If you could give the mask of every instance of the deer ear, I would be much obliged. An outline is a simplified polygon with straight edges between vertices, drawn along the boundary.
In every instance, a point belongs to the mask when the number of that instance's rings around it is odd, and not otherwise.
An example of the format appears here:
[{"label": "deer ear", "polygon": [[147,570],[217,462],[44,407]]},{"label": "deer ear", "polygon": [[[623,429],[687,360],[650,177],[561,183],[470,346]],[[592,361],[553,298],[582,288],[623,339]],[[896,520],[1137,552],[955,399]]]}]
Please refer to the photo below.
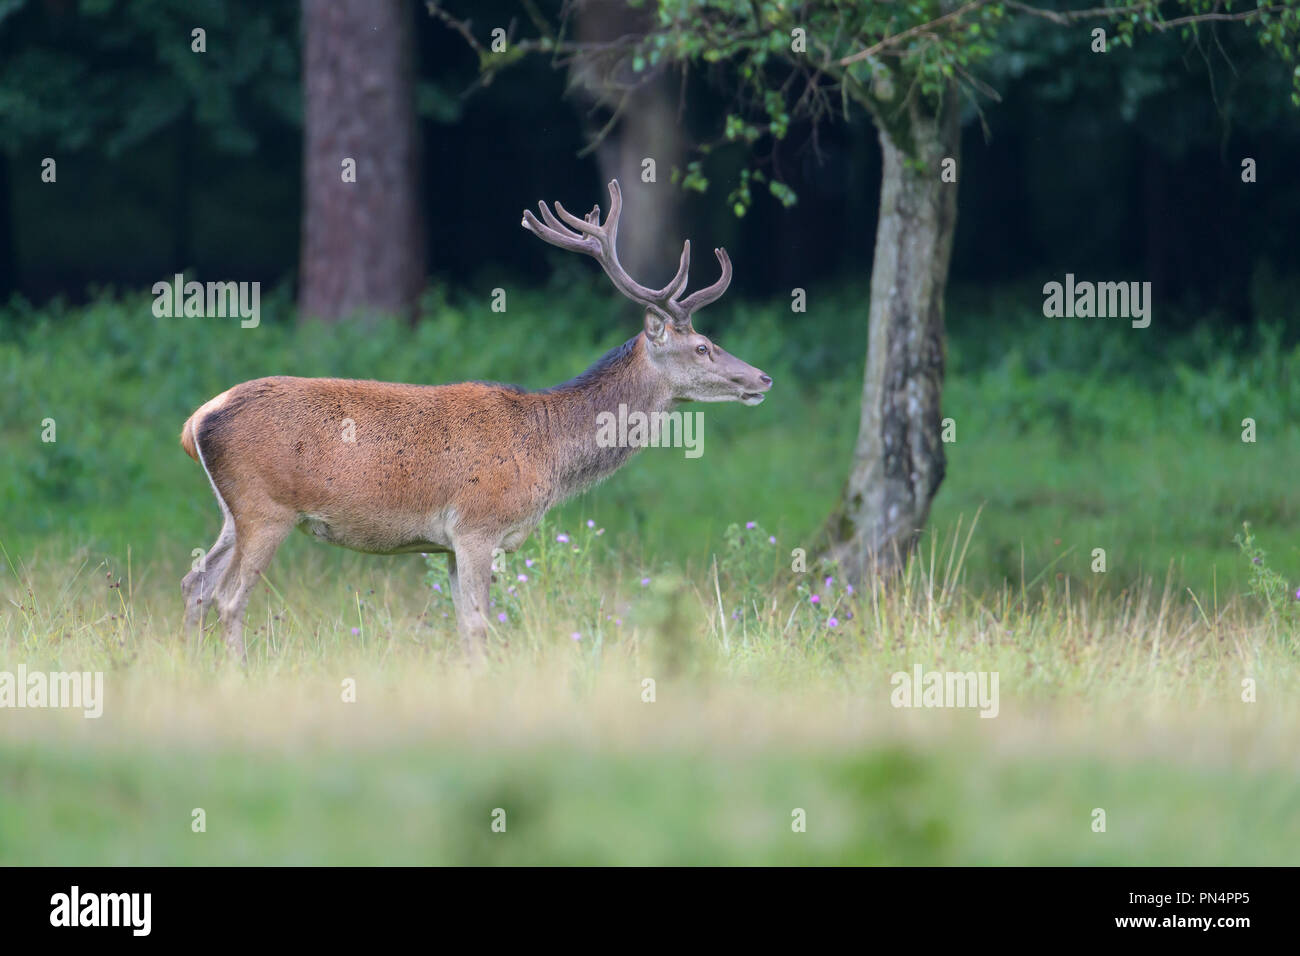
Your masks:
[{"label": "deer ear", "polygon": [[667,322],[651,310],[647,310],[644,319],[644,326],[646,338],[656,344],[661,344],[665,339],[667,328]]}]

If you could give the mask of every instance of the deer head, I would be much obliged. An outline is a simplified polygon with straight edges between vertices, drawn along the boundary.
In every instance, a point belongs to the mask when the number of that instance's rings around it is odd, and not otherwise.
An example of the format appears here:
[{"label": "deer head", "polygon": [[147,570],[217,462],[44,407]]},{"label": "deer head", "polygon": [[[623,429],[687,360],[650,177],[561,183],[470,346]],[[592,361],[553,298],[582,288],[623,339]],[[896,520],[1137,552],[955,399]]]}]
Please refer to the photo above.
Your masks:
[{"label": "deer head", "polygon": [[722,349],[692,327],[692,313],[720,298],[729,286],[733,270],[725,249],[714,249],[723,273],[715,283],[681,300],[688,281],[690,241],[685,241],[676,276],[662,289],[653,290],[634,282],[617,260],[616,241],[621,209],[621,192],[617,179],[609,182],[610,211],[602,225],[598,204],[582,219],[566,211],[557,200],[554,215],[543,201],[539,203],[542,222],[525,209],[521,225],[548,243],[567,250],[584,253],[596,259],[616,287],[626,297],[645,308],[643,337],[647,359],[668,385],[675,400],[715,402],[738,401],[748,405],[759,405],[772,384],[772,378]]}]

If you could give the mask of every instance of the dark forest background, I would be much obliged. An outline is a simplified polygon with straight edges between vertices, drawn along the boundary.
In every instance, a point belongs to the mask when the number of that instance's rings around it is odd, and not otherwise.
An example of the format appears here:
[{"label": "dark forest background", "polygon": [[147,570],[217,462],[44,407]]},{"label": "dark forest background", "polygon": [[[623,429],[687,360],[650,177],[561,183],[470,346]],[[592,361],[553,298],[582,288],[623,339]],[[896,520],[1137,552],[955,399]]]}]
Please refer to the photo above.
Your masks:
[{"label": "dark forest background", "polygon": [[[91,286],[142,287],[182,269],[198,277],[293,282],[298,265],[302,182],[299,10],[295,3],[83,4],[51,1],[4,5],[0,14],[0,291],[40,302],[57,294],[80,300]],[[1066,273],[1149,280],[1168,320],[1247,326],[1260,285],[1299,273],[1300,124],[1287,96],[1288,68],[1239,31],[1190,51],[1176,37],[1155,37],[1137,49],[1112,51],[1118,68],[1101,70],[1085,42],[1060,30],[1043,33],[1041,56],[1018,55],[986,77],[1003,101],[966,107],[953,282],[958,285],[1046,281]],[[517,226],[519,209],[555,196],[582,210],[605,195],[594,157],[579,157],[591,122],[585,103],[566,95],[567,75],[539,56],[466,96],[477,75],[474,55],[459,36],[417,8],[411,22],[415,31],[428,276],[443,287],[478,291],[504,281],[543,283],[550,252]],[[732,295],[763,297],[840,280],[860,280],[874,240],[880,153],[871,123],[857,110],[850,119],[792,131],[770,160],[800,198],[789,210],[764,193],[741,220],[722,201],[743,158],[738,147],[708,156],[711,196],[681,204],[684,235],[729,248],[738,266]],[[682,100],[682,123],[695,142],[709,140],[727,104],[704,76],[692,75]],[[485,0],[474,5],[476,23],[507,25],[520,14],[517,4]],[[210,53],[195,58],[175,39],[206,23]],[[60,189],[41,190],[40,161],[58,157]],[[1241,184],[1241,158],[1257,160],[1259,184]]]}]

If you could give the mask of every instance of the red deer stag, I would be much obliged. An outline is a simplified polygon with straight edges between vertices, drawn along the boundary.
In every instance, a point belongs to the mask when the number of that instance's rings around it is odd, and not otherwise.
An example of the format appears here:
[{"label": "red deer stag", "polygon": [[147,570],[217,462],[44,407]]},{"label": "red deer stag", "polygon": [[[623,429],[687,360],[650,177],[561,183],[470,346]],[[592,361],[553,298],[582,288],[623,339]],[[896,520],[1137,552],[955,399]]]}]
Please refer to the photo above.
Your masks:
[{"label": "red deer stag", "polygon": [[687,401],[760,403],[773,380],[722,349],[692,328],[691,315],[726,292],[733,270],[724,249],[715,250],[723,272],[716,283],[680,300],[688,279],[690,244],[686,241],[675,277],[656,291],[634,282],[619,264],[615,246],[621,206],[619,185],[612,181],[609,214],[602,225],[598,205],[582,220],[555,203],[555,214],[540,202],[541,221],[525,210],[522,225],[551,245],[595,257],[619,291],[645,309],[643,330],[569,382],[540,391],[480,382],[433,386],[322,378],[268,377],[239,384],[205,403],[183,424],[182,448],[204,468],[225,520],[202,564],[183,579],[186,628],[192,648],[201,637],[206,610],[215,603],[230,654],[245,662],[242,621],[250,592],[282,541],[295,526],[323,541],[367,553],[446,552],[460,639],[471,660],[483,655],[493,551],[516,551],[550,508],[614,472],[638,449],[604,446],[597,441],[597,415],[625,408],[650,416]]}]

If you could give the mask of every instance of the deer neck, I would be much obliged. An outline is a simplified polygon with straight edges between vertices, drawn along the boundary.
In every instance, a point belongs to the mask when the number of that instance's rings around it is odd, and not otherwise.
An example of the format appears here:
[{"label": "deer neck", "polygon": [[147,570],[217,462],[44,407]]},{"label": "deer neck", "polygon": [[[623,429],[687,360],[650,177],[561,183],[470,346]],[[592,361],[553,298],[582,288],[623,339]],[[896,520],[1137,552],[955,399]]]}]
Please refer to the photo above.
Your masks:
[{"label": "deer neck", "polygon": [[643,337],[639,335],[607,353],[577,378],[545,392],[548,418],[558,454],[555,472],[560,497],[565,498],[612,474],[639,449],[608,442],[608,428],[602,436],[600,425],[605,416],[613,416],[613,421],[637,411],[648,415],[669,410],[675,403],[661,378],[650,365],[645,353]]}]

